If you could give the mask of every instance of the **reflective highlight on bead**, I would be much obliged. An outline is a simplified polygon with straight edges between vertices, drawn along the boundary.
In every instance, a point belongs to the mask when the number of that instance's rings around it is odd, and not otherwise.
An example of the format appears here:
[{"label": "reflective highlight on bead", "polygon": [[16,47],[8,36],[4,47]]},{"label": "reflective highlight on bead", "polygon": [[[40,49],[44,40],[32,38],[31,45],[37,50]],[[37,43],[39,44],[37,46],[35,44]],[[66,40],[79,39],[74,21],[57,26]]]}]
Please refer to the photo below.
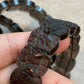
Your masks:
[{"label": "reflective highlight on bead", "polygon": [[37,5],[35,9],[40,12],[43,12],[43,9],[38,6]]},{"label": "reflective highlight on bead", "polygon": [[3,1],[0,5],[2,5],[2,7],[6,8],[7,6],[7,1]]},{"label": "reflective highlight on bead", "polygon": [[14,3],[17,5],[19,5],[19,0],[14,0]]},{"label": "reflective highlight on bead", "polygon": [[32,2],[29,0],[27,0],[27,5],[30,6],[31,6]]}]

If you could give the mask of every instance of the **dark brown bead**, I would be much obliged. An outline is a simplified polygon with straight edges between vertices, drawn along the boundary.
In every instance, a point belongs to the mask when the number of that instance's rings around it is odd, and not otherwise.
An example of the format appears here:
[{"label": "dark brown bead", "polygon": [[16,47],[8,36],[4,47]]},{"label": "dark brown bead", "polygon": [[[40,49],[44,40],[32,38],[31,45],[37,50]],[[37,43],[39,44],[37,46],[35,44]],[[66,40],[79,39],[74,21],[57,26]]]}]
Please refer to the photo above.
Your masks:
[{"label": "dark brown bead", "polygon": [[21,2],[20,4],[21,0],[8,0],[9,8],[8,7],[7,11],[11,11],[18,10],[21,8]]},{"label": "dark brown bead", "polygon": [[31,34],[29,38],[28,43],[29,44],[33,46],[44,50],[51,54],[52,54],[58,49],[59,45],[60,38],[57,36],[52,34],[46,33],[44,33],[44,31],[42,29],[38,28],[34,30]]},{"label": "dark brown bead", "polygon": [[73,59],[76,58],[79,52],[80,48],[80,46],[75,44],[75,45],[72,46],[74,47],[70,46],[69,47],[70,52],[72,52],[72,57]]},{"label": "dark brown bead", "polygon": [[23,31],[19,26],[17,23],[15,23],[10,19],[2,15],[0,15],[0,24],[7,27],[11,32],[23,32]]},{"label": "dark brown bead", "polygon": [[33,84],[42,84],[42,79],[39,77],[33,77],[33,82],[32,80]]},{"label": "dark brown bead", "polygon": [[80,41],[80,35],[77,37],[73,37],[69,38],[71,39],[71,44],[76,45],[74,44],[78,44]]},{"label": "dark brown bead", "polygon": [[12,27],[16,32],[23,32],[23,31],[19,26],[17,23],[14,23],[13,22]]},{"label": "dark brown bead", "polygon": [[70,78],[70,73],[67,71],[59,67],[57,67],[56,69],[56,73],[57,72],[64,76],[68,78]]},{"label": "dark brown bead", "polygon": [[29,12],[29,13],[35,9],[35,3],[29,0],[22,0],[21,3],[22,4],[20,10],[22,11]]},{"label": "dark brown bead", "polygon": [[68,36],[69,32],[69,27],[67,27],[63,25],[62,26],[62,21],[55,19],[50,19],[41,24],[41,27],[45,33],[48,33],[59,36],[62,41],[64,39]]},{"label": "dark brown bead", "polygon": [[34,10],[30,12],[30,15],[41,22],[43,22],[45,19],[46,13],[43,9],[38,6],[35,6]]},{"label": "dark brown bead", "polygon": [[[29,45],[27,45],[21,52],[21,53],[18,58],[17,63],[18,67],[19,67],[26,72],[29,73],[37,75],[43,75],[47,70],[47,69],[50,65],[50,60],[48,56],[48,53],[45,51],[41,49],[34,47],[33,47]],[[31,68],[33,72],[30,71]]]},{"label": "dark brown bead", "polygon": [[80,32],[80,28],[77,24],[67,21],[61,21],[60,19],[61,24],[66,25],[64,26],[69,27],[70,31],[70,36],[74,36],[77,37],[78,36]]},{"label": "dark brown bead", "polygon": [[21,70],[22,69],[16,68],[11,75],[10,80],[10,84],[34,84],[32,83],[33,79],[32,81],[32,75]]},{"label": "dark brown bead", "polygon": [[[56,58],[56,65],[59,67],[64,69],[65,71],[67,69],[67,71],[71,71],[75,65],[75,60],[70,58],[69,55],[68,57],[66,52],[61,55],[58,55]],[[67,67],[68,67],[69,68],[67,68]]]},{"label": "dark brown bead", "polygon": [[6,16],[0,15],[0,24],[2,22],[4,24],[12,25],[12,23],[13,23],[11,19],[4,17]]}]

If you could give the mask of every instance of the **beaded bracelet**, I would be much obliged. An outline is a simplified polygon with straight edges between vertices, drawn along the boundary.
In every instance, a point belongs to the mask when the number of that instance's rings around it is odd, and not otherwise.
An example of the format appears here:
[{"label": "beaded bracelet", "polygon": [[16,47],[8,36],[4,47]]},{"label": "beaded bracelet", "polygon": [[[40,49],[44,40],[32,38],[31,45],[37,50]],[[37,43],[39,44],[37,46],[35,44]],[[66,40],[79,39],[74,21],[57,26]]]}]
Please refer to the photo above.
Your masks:
[{"label": "beaded bracelet", "polygon": [[[42,80],[41,80],[40,76],[44,75],[48,69],[49,68],[69,78],[70,78],[70,72],[73,68],[75,65],[75,59],[78,54],[80,46],[79,48],[79,44],[80,38],[79,32],[80,34],[80,28],[77,24],[70,22],[62,20],[52,18],[49,14],[48,16],[44,9],[40,8],[40,7],[35,5],[35,3],[29,0],[7,0],[0,3],[0,23],[0,24],[7,27],[11,32],[23,32],[23,31],[19,26],[19,25],[12,20],[2,15],[1,14],[4,10],[9,11],[19,10],[22,11],[27,12],[33,17],[39,21],[40,27],[39,27],[31,32],[30,36],[28,40],[28,43],[21,52],[17,60],[17,66],[19,66],[15,69],[10,78],[10,84],[42,84]],[[70,45],[66,50],[60,53],[54,54],[55,52],[58,48],[60,44],[60,41],[65,39],[68,35],[69,36],[71,40]],[[2,31],[0,28],[0,33],[2,33]]]}]

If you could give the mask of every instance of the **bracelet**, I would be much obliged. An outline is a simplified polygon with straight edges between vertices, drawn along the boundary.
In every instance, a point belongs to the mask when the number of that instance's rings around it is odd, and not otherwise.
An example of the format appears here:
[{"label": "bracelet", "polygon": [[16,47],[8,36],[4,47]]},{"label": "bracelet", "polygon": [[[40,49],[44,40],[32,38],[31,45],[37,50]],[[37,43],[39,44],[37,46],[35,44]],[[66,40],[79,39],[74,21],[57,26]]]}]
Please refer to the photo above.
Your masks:
[{"label": "bracelet", "polygon": [[[41,78],[39,77],[45,74],[48,68],[48,67],[53,70],[69,78],[70,78],[70,72],[73,68],[75,65],[75,59],[78,54],[79,50],[80,46],[79,48],[80,37],[79,32],[80,34],[80,28],[77,24],[70,22],[57,19],[55,19],[48,15],[47,14],[43,9],[38,6],[35,5],[35,3],[29,0],[7,0],[0,3],[0,23],[0,24],[5,26],[12,32],[23,32],[23,31],[19,26],[18,24],[14,22],[10,19],[2,15],[1,14],[4,10],[9,11],[19,10],[22,11],[27,12],[33,17],[39,21],[40,27],[34,30],[31,34],[28,41],[28,45],[21,51],[21,53],[18,58],[17,63],[18,68],[14,70],[14,71],[11,76],[10,80],[11,84],[17,84],[18,81],[16,81],[18,78],[20,84],[27,84],[29,83],[23,81],[30,80],[28,81],[32,84],[41,84],[42,82]],[[60,44],[60,40],[62,40],[66,38],[68,36],[69,36],[71,40],[70,45],[66,50],[61,53],[53,54],[58,48]],[[27,58],[26,55],[29,56],[26,54],[29,54],[30,58]],[[2,31],[0,28],[0,33],[2,33]],[[26,78],[26,79],[23,78],[27,77]],[[34,53],[36,54],[31,54]],[[19,75],[17,74],[20,73]],[[40,63],[39,61],[40,59]]]}]

